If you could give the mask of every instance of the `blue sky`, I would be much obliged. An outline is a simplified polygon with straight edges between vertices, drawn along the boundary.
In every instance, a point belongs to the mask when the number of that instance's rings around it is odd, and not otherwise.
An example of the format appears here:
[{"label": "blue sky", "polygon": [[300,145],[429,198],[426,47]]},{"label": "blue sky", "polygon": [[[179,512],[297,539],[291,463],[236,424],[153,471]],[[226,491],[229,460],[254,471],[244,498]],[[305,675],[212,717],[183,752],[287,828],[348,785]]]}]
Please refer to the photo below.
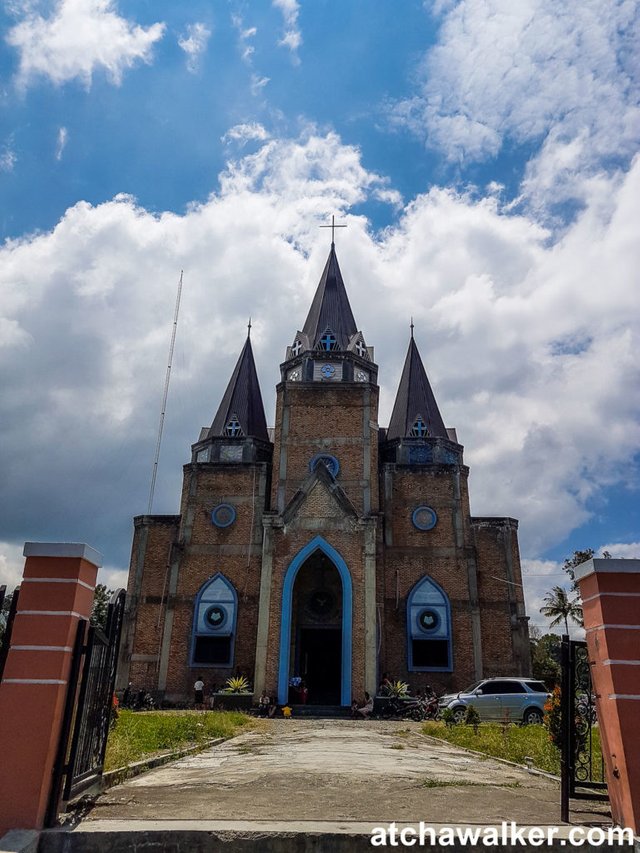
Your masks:
[{"label": "blue sky", "polygon": [[104,580],[120,582],[128,562],[132,520],[146,505],[176,285],[184,268],[184,294],[154,511],[176,512],[182,466],[201,425],[210,422],[240,347],[249,313],[254,317],[254,344],[268,419],[272,421],[277,366],[305,314],[327,252],[327,237],[317,226],[334,213],[350,227],[338,235],[338,253],[357,321],[376,350],[382,388],[381,425],[389,414],[406,346],[408,318],[415,315],[417,339],[446,423],[456,427],[470,466],[473,513],[518,516],[531,621],[543,624],[537,611],[543,591],[562,579],[558,564],[577,547],[607,548],[617,556],[640,556],[638,510],[638,222],[640,190],[639,11],[637,2],[455,0],[432,3],[305,0],[170,3],[105,0],[7,0],[0,7],[0,253],[0,368],[2,372],[0,581],[17,582],[24,540],[84,540],[105,554]]}]

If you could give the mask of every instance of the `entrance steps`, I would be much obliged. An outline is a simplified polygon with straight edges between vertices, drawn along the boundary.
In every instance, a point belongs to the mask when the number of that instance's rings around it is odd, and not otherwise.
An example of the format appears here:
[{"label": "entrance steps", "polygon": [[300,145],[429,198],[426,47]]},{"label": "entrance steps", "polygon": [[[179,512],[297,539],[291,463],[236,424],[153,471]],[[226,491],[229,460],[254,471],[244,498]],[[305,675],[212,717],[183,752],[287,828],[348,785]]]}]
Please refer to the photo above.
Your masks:
[{"label": "entrance steps", "polygon": [[292,718],[332,719],[337,718],[350,718],[351,712],[349,707],[337,705],[292,704]]}]

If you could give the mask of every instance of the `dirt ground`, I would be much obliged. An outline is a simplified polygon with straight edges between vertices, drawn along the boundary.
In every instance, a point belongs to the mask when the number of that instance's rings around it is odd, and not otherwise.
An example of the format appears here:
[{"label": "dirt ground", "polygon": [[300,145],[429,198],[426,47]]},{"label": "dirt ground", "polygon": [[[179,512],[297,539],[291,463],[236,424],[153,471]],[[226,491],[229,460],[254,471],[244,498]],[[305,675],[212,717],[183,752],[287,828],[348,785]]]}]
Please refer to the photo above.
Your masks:
[{"label": "dirt ground", "polygon": [[[204,752],[151,771],[107,791],[98,800],[86,820],[224,820],[423,821],[434,823],[498,823],[503,820],[544,826],[559,823],[560,785],[554,780],[488,758],[483,759],[451,745],[420,735],[420,724],[383,721],[313,720],[261,720],[256,728]],[[572,815],[573,823],[609,823],[608,812],[601,804],[582,803]]]}]

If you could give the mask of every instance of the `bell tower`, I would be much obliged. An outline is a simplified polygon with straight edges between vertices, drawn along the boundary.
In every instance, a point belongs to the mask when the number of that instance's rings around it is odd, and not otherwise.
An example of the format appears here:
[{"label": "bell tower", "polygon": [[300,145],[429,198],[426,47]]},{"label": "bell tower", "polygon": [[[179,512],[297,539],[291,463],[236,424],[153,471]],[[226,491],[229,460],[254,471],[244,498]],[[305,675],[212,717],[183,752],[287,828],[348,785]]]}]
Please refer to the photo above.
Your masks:
[{"label": "bell tower", "polygon": [[274,467],[272,506],[282,511],[302,481],[318,462],[322,461],[334,476],[340,475],[340,483],[359,512],[367,515],[378,511],[377,463],[378,427],[377,421],[378,405],[377,366],[374,361],[374,349],[366,344],[362,331],[358,330],[349,302],[333,243],[303,329],[297,331],[281,366],[281,381],[277,389]]},{"label": "bell tower", "polygon": [[[305,323],[295,334],[282,364],[276,404],[271,509],[262,519],[265,532],[256,664],[256,689],[276,684],[279,701],[287,701],[289,677],[306,679],[317,692],[311,700],[349,705],[353,696],[376,690],[376,544],[379,504],[378,475],[378,384],[374,353],[355,323],[333,242]],[[280,636],[268,630],[268,609],[275,596],[280,620]],[[340,681],[335,683],[322,673],[323,655]],[[321,600],[332,604],[324,614],[316,606]]]}]

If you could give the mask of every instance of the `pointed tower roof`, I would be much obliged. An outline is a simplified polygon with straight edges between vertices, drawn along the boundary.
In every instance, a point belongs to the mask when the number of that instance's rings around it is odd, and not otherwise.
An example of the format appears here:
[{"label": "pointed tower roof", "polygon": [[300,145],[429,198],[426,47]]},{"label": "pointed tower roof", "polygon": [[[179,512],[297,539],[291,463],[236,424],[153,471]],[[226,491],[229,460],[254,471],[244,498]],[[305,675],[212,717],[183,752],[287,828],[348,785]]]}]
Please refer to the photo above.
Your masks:
[{"label": "pointed tower roof", "polygon": [[413,337],[413,325],[411,338],[387,434],[387,440],[409,437],[435,436],[449,438],[441,416],[415,341]]},{"label": "pointed tower roof", "polygon": [[330,330],[336,338],[336,348],[340,350],[346,350],[352,336],[358,331],[348,298],[335,251],[335,244],[332,243],[329,255],[309,312],[302,331],[307,336],[310,348],[314,349],[325,331]]},{"label": "pointed tower roof", "polygon": [[264,409],[249,334],[247,338],[209,432],[209,437],[220,436],[252,437],[267,441],[269,440]]}]

